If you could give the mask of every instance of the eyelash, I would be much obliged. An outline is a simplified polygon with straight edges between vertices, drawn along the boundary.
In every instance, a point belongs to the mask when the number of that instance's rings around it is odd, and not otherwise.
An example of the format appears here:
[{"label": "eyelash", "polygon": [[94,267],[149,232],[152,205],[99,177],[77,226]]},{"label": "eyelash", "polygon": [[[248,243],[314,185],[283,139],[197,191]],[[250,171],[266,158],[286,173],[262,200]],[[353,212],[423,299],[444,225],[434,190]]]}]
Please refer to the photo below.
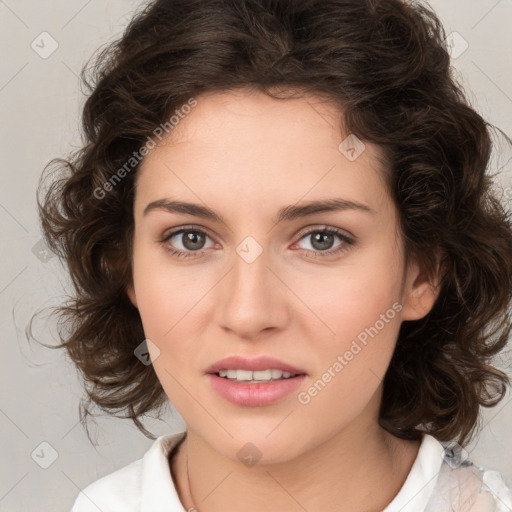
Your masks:
[{"label": "eyelash", "polygon": [[[313,251],[302,249],[301,250],[311,254],[308,255],[317,258],[326,258],[343,252],[349,250],[350,246],[354,245],[355,241],[346,235],[339,229],[325,226],[323,229],[314,229],[302,234],[299,241],[306,237],[316,233],[320,233],[330,235],[336,235],[344,242],[334,249],[330,249],[326,251]],[[179,234],[187,232],[199,233],[209,237],[209,235],[206,231],[190,226],[186,226],[165,235],[164,235],[160,242],[166,251],[180,258],[191,258],[198,257],[207,250],[191,251],[184,251],[173,249],[166,243],[173,237]]]}]

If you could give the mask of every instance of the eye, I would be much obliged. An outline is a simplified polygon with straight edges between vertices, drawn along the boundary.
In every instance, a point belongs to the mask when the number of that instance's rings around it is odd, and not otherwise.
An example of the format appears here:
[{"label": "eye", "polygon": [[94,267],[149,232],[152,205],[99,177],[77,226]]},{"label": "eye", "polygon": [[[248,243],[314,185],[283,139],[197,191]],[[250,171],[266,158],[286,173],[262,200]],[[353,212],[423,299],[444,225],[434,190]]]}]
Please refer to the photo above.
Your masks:
[{"label": "eye", "polygon": [[[206,239],[210,237],[205,230],[194,227],[186,227],[186,226],[166,234],[160,241],[166,251],[175,256],[182,258],[199,257],[206,251],[205,243]],[[298,243],[310,237],[312,249],[301,249],[314,258],[327,257],[341,253],[347,250],[355,243],[353,239],[337,228],[324,227],[321,229],[310,230],[302,235]],[[333,247],[333,243],[337,237],[341,242]],[[178,247],[181,243],[182,248]]]},{"label": "eye", "polygon": [[[325,227],[322,229],[310,230],[301,237],[300,241],[309,239],[312,249],[305,250],[313,257],[326,257],[338,254],[349,249],[354,244],[354,240],[342,231],[336,228]],[[341,242],[333,247],[334,242],[337,237]]]},{"label": "eye", "polygon": [[[203,253],[205,239],[210,237],[205,231],[197,228],[187,227],[183,227],[164,236],[161,241],[160,241],[167,251],[176,256],[185,258],[198,256],[193,253]],[[183,249],[179,248],[179,244],[182,244]],[[178,250],[174,249],[178,243]],[[172,240],[176,238],[176,242]]]}]

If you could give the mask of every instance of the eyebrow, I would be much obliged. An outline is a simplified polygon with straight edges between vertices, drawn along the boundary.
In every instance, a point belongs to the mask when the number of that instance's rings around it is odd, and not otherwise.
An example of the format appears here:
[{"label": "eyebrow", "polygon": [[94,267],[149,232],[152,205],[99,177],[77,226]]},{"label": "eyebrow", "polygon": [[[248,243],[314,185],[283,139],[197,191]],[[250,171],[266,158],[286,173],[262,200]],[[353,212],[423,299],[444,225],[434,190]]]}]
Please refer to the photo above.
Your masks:
[{"label": "eyebrow", "polygon": [[[285,206],[280,209],[275,217],[274,222],[290,221],[295,219],[313,215],[319,213],[335,211],[357,210],[367,213],[376,214],[375,210],[365,204],[340,198],[334,198],[330,199],[312,201],[305,203]],[[143,211],[143,217],[153,210],[162,210],[177,213],[186,214],[199,217],[226,224],[226,222],[222,215],[207,207],[202,205],[180,201],[172,200],[167,198],[154,201],[148,204]]]}]

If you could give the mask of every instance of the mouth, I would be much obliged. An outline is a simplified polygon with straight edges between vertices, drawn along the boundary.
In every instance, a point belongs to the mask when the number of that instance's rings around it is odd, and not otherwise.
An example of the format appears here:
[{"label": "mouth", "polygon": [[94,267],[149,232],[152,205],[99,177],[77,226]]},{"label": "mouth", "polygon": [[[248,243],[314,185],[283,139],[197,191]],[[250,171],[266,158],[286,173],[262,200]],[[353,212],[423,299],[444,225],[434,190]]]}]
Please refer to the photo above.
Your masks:
[{"label": "mouth", "polygon": [[214,374],[220,377],[234,382],[255,384],[260,383],[274,382],[274,381],[294,378],[300,375],[306,375],[303,373],[292,373],[279,369],[269,369],[256,371],[236,369],[224,369]]},{"label": "mouth", "polygon": [[208,374],[215,374],[220,377],[243,382],[268,382],[273,380],[277,380],[291,378],[301,375],[306,375],[306,372],[302,369],[269,356],[262,356],[252,359],[236,355],[227,357],[213,364],[204,371]]},{"label": "mouth", "polygon": [[276,402],[288,395],[298,388],[306,380],[307,373],[299,368],[270,357],[260,357],[256,359],[248,359],[238,356],[232,356],[219,361],[210,366],[206,371],[211,387],[224,399],[234,404],[244,406],[265,406]]}]

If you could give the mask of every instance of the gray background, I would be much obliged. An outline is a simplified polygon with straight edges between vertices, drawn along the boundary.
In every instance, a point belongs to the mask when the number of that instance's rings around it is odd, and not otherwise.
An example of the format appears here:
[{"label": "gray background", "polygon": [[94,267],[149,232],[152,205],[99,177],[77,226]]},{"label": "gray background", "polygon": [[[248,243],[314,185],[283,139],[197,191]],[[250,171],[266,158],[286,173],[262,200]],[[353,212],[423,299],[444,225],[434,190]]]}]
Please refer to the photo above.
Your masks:
[{"label": "gray background", "polygon": [[[94,480],[140,458],[153,442],[137,431],[130,421],[100,417],[92,431],[99,446],[92,446],[78,421],[78,402],[82,392],[75,370],[66,360],[62,351],[48,350],[26,340],[25,327],[31,315],[43,306],[57,305],[63,299],[67,278],[55,257],[47,261],[36,249],[40,236],[35,199],[36,185],[44,165],[53,157],[63,156],[80,145],[78,116],[84,99],[79,87],[78,76],[82,65],[95,49],[119,35],[140,2],[133,0],[49,0],[42,2],[23,0],[0,1],[0,49],[2,56],[0,74],[1,145],[0,232],[3,247],[0,256],[0,323],[2,338],[0,409],[0,441],[2,460],[0,471],[0,511],[67,511],[80,490]],[[454,71],[463,83],[474,107],[487,119],[512,136],[512,55],[511,44],[512,0],[435,0],[430,3],[443,19],[447,35],[456,30],[469,45],[466,51],[462,39],[454,47]],[[501,472],[512,483],[512,433],[512,405],[508,394],[499,407],[484,411],[482,435],[468,449],[473,460]],[[170,409],[164,420],[148,420],[145,425],[157,435],[184,430],[183,420]],[[48,344],[57,339],[54,321],[42,315],[34,326],[36,337]],[[502,168],[501,183],[512,199],[512,175],[508,153],[493,161],[496,169]],[[59,47],[50,55],[52,40],[41,32],[48,32]]]}]

